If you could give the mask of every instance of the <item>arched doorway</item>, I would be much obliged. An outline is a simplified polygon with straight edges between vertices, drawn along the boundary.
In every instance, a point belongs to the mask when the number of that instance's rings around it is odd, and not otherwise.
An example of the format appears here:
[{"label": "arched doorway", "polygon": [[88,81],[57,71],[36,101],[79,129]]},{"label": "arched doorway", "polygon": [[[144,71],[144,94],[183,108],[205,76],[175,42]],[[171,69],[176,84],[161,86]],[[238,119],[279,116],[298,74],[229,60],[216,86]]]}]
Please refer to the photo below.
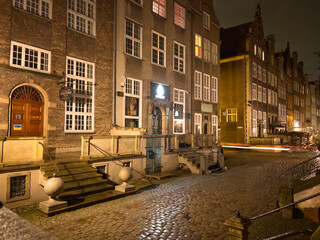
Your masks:
[{"label": "arched doorway", "polygon": [[43,120],[44,104],[43,97],[39,91],[33,87],[27,85],[23,85],[14,90],[11,96],[11,124],[10,128],[11,136],[43,136]]},{"label": "arched doorway", "polygon": [[152,111],[152,134],[162,134],[162,115],[161,111],[158,107],[154,107]]}]

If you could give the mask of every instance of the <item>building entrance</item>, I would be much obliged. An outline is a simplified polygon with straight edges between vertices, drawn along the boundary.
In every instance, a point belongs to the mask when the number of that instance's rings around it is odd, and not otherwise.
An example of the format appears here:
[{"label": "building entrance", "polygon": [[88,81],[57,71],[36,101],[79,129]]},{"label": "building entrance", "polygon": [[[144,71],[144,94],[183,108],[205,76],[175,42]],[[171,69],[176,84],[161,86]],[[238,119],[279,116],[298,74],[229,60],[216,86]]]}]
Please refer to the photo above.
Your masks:
[{"label": "building entrance", "polygon": [[158,107],[154,107],[152,111],[152,134],[162,134],[162,115],[161,111]]},{"label": "building entrance", "polygon": [[44,105],[43,98],[40,92],[34,88],[30,86],[25,85],[18,88],[12,93],[11,100],[11,124],[10,128],[11,132],[11,136],[43,136],[43,117]]}]

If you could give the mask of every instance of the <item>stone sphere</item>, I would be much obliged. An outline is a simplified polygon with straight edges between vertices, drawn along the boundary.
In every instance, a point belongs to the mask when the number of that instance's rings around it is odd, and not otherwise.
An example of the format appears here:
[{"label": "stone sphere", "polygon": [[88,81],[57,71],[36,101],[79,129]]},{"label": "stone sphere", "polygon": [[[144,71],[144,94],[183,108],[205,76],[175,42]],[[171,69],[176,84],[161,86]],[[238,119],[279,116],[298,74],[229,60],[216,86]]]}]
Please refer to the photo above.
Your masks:
[{"label": "stone sphere", "polygon": [[119,177],[121,181],[125,182],[129,181],[132,177],[132,169],[129,167],[122,167],[119,172],[118,177]]},{"label": "stone sphere", "polygon": [[53,177],[52,177],[45,182],[44,186],[44,190],[47,195],[53,197],[57,196],[63,192],[64,188],[64,182],[61,178]]}]

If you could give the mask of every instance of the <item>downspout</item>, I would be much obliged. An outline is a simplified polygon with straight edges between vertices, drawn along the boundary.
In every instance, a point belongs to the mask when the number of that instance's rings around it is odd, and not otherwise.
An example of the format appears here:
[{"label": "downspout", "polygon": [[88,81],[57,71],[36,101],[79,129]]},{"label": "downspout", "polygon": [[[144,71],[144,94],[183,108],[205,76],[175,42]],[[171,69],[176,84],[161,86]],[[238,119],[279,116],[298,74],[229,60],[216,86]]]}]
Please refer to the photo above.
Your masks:
[{"label": "downspout", "polygon": [[245,92],[244,90],[245,95],[244,108],[244,116],[245,114],[244,119],[244,127],[245,139],[244,143],[247,143],[247,122],[248,124],[247,117],[247,103],[248,105],[247,98],[247,59],[248,58],[244,57],[244,63],[245,71],[244,75],[245,79],[244,79],[245,84],[244,88],[245,86]]},{"label": "downspout", "polygon": [[116,59],[117,43],[117,0],[114,0],[114,15],[113,34],[113,110],[112,125],[116,125],[116,85],[117,81],[116,76],[116,66],[117,66],[116,62],[117,58]]},{"label": "downspout", "polygon": [[191,8],[188,15],[189,16],[190,32],[189,44],[188,44],[190,49],[189,54],[189,82],[190,86],[189,90],[190,90],[188,95],[189,109],[190,113],[189,128],[189,133],[192,134],[192,85],[193,67],[193,27],[193,17],[192,6]]}]

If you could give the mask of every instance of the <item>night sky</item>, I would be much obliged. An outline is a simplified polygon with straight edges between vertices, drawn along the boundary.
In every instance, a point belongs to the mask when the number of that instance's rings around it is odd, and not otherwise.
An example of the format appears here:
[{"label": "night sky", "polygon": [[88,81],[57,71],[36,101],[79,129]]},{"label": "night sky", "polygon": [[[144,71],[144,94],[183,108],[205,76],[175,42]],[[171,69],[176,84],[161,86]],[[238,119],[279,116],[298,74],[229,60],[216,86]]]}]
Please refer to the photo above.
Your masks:
[{"label": "night sky", "polygon": [[226,28],[253,21],[257,4],[260,3],[261,11],[264,27],[264,32],[265,36],[274,34],[276,39],[276,52],[286,48],[287,41],[289,42],[291,51],[298,51],[298,61],[304,61],[304,72],[309,75],[309,80],[312,81],[319,79],[320,73],[318,69],[320,66],[320,58],[313,53],[320,50],[320,0],[234,0],[213,0],[215,11],[220,22],[220,26]]}]

